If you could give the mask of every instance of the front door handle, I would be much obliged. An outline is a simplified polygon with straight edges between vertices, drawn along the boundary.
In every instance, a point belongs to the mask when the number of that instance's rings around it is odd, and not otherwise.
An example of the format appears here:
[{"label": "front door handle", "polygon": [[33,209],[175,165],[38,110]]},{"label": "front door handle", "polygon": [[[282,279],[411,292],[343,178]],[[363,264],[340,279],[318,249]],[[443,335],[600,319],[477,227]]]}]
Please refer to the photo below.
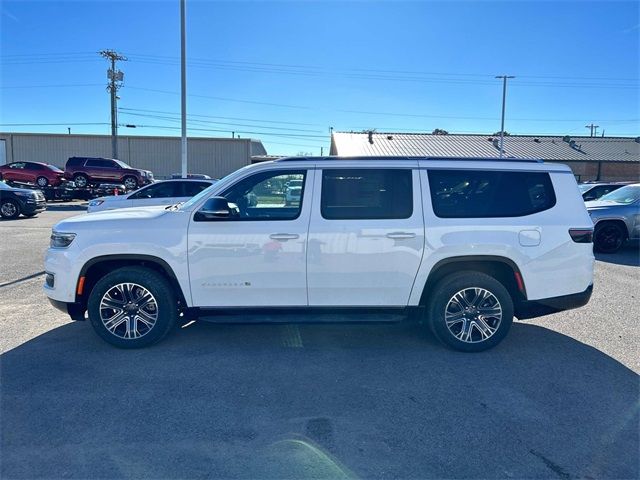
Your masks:
[{"label": "front door handle", "polygon": [[277,233],[275,234],[271,234],[270,237],[271,239],[281,241],[285,241],[289,240],[298,239],[300,235],[296,234],[281,233]]},{"label": "front door handle", "polygon": [[415,238],[417,234],[410,232],[392,232],[385,235],[389,238],[394,239],[406,239]]}]

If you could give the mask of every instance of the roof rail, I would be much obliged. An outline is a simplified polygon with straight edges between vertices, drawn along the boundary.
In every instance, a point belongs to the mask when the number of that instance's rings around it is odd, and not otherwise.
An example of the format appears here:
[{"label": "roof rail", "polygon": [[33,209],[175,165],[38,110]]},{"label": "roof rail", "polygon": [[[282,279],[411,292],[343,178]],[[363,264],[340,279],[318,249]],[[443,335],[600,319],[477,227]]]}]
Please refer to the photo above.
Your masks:
[{"label": "roof rail", "polygon": [[321,156],[317,157],[286,157],[275,160],[276,162],[299,161],[315,161],[338,160],[412,160],[416,161],[420,160],[447,161],[483,161],[492,162],[499,161],[504,162],[545,163],[540,159],[530,159],[506,157],[502,158],[494,157],[466,157],[411,156],[355,156],[351,157],[341,156]]}]

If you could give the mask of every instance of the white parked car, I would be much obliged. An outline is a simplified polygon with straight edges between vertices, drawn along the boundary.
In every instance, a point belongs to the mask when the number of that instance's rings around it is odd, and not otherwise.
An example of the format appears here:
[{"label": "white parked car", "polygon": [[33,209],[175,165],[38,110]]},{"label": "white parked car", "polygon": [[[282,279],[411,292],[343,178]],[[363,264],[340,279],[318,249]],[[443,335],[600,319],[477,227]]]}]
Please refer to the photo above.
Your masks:
[{"label": "white parked car", "polygon": [[188,200],[213,184],[216,180],[199,180],[182,179],[178,180],[172,180],[160,181],[144,187],[127,194],[95,198],[89,202],[87,212],[92,213],[101,211],[118,209],[123,208],[164,205],[165,206],[187,201]]},{"label": "white parked car", "polygon": [[[478,351],[493,347],[505,337],[515,316],[524,319],[581,306],[591,297],[593,277],[593,226],[569,166],[522,160],[423,158],[314,159],[292,158],[252,165],[234,172],[180,206],[122,210],[69,218],[55,225],[46,257],[44,291],[53,304],[77,320],[85,320],[85,312],[98,335],[108,342],[122,348],[144,347],[162,339],[177,322],[196,318],[227,321],[249,319],[251,315],[278,310],[277,320],[314,321],[328,312],[351,322],[356,311],[359,319],[380,320],[416,312],[444,344],[461,351]],[[283,201],[282,185],[288,181],[301,181],[301,199],[293,206]]]}]

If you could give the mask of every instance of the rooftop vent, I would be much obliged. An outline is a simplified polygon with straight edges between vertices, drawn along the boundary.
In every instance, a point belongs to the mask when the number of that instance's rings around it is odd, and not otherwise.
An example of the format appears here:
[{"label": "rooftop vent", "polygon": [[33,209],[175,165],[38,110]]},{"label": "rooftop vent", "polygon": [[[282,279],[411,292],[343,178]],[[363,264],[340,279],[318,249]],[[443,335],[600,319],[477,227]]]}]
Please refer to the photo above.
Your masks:
[{"label": "rooftop vent", "polygon": [[368,134],[368,141],[371,145],[372,144],[374,143],[373,138],[373,131],[369,131]]},{"label": "rooftop vent", "polygon": [[494,138],[493,140],[493,137],[489,137],[488,140],[488,141],[493,142]]},{"label": "rooftop vent", "polygon": [[391,135],[387,135],[386,139],[389,140],[393,140],[393,136]]},{"label": "rooftop vent", "polygon": [[540,139],[538,138],[534,138],[534,139],[533,141],[537,143],[541,143]]},{"label": "rooftop vent", "polygon": [[569,143],[571,142],[571,137],[567,135],[566,134],[563,138],[563,141]]},{"label": "rooftop vent", "polygon": [[636,143],[640,143],[640,136],[638,137],[636,137],[635,140]]}]

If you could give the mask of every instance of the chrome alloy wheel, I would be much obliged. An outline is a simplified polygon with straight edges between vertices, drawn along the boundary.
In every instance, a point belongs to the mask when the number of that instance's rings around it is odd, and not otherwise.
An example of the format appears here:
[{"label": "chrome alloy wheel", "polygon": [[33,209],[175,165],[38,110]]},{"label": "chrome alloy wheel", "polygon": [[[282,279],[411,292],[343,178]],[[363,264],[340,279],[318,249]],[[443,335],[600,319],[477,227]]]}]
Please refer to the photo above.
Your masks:
[{"label": "chrome alloy wheel", "polygon": [[7,202],[3,204],[2,203],[1,211],[4,216],[11,217],[15,215],[17,211],[16,205],[11,202]]},{"label": "chrome alloy wheel", "polygon": [[137,188],[137,181],[133,178],[129,177],[124,180],[124,185],[127,190],[132,190],[136,188]]},{"label": "chrome alloy wheel", "polygon": [[99,308],[101,321],[106,329],[115,336],[124,339],[134,339],[142,337],[152,330],[158,318],[158,307],[155,297],[145,288],[138,284],[132,283],[120,283],[110,288],[102,297]]},{"label": "chrome alloy wheel", "polygon": [[485,341],[492,337],[498,329],[502,320],[502,308],[496,296],[486,289],[473,287],[459,291],[450,299],[445,308],[445,320],[447,328],[451,334],[459,340],[466,343],[476,343]]}]

